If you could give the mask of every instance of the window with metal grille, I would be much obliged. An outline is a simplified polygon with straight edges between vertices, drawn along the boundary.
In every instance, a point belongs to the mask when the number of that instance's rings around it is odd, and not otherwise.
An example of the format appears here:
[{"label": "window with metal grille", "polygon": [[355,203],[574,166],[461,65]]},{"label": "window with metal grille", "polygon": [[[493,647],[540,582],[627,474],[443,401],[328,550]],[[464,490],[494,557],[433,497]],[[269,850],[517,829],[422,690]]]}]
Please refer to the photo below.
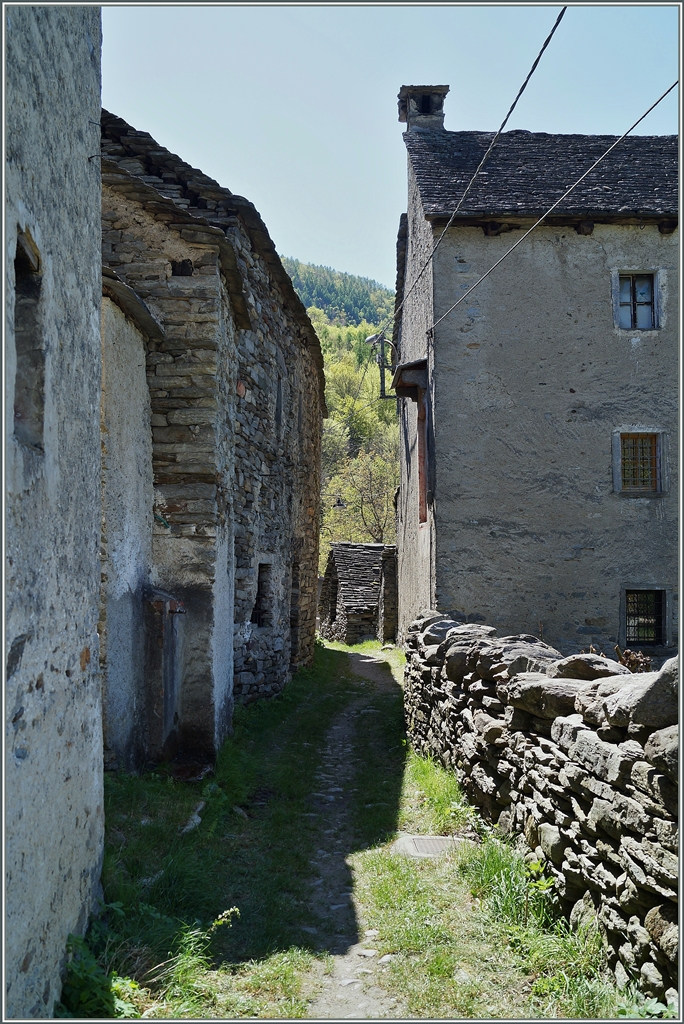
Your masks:
[{"label": "window with metal grille", "polygon": [[627,645],[664,645],[666,641],[665,632],[665,592],[660,590],[640,590],[636,591],[626,591],[626,632],[625,637]]},{"label": "window with metal grille", "polygon": [[654,291],[654,274],[636,274],[624,275],[620,274],[619,279],[619,328],[624,329],[638,329],[649,330],[655,328]]},{"label": "window with metal grille", "polygon": [[652,493],[660,490],[659,456],[658,433],[625,433],[620,435],[621,451],[621,486],[623,491]]}]

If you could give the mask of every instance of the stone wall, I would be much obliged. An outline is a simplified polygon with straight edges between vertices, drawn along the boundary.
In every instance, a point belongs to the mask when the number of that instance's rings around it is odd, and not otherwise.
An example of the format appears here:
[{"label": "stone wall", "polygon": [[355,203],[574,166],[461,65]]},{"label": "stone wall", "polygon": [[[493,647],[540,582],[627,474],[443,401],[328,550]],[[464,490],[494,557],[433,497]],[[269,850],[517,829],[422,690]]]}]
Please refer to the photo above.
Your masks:
[{"label": "stone wall", "polygon": [[644,992],[660,997],[677,982],[678,800],[678,664],[673,658],[658,672],[633,674],[618,663],[591,653],[567,657],[530,635],[497,638],[494,627],[460,623],[437,612],[426,612],[409,627],[406,643],[405,709],[409,739],[418,753],[429,754],[454,771],[468,797],[506,833],[524,835],[533,857],[543,861],[556,882],[557,895],[572,921],[594,914],[604,935],[611,967],[620,986],[633,978]]},{"label": "stone wall", "polygon": [[382,641],[394,641],[397,635],[398,619],[397,552],[396,546],[385,546],[382,556],[380,590],[378,612],[378,638]]},{"label": "stone wall", "polygon": [[5,925],[6,1017],[48,1018],[59,995],[68,933],[84,933],[99,881],[103,843],[103,797],[101,695],[97,625],[98,621],[100,514],[100,180],[98,162],[89,159],[97,150],[100,103],[100,9],[94,6],[13,5],[5,8],[6,81],[5,334],[6,625],[7,657],[5,757]]},{"label": "stone wall", "polygon": [[147,343],[147,357],[152,416],[155,510],[152,583],[180,598],[185,607],[181,704],[179,736],[182,745],[214,752],[229,729],[233,703],[279,693],[294,669],[312,659],[315,630],[321,421],[325,410],[321,347],[255,207],[162,148],[149,136],[103,110],[104,259],[146,303],[163,327],[164,338]]},{"label": "stone wall", "polygon": [[[572,226],[540,227],[456,310],[435,329],[435,494],[437,579],[433,605],[474,621],[497,622],[506,633],[540,633],[567,656],[589,646],[625,646],[625,590],[665,590],[664,658],[676,653],[678,628],[677,539],[678,393],[676,388],[678,301],[677,288],[664,289],[659,329],[631,332],[614,327],[611,282],[616,273],[633,267],[657,273],[659,281],[675,280],[679,233],[665,235],[653,224],[596,224],[592,235],[579,235]],[[434,257],[435,312],[439,316],[517,240],[527,223],[492,238],[476,227],[452,226]],[[662,432],[663,490],[653,495],[623,491],[615,484],[614,436],[629,430]]]},{"label": "stone wall", "polygon": [[377,637],[382,640],[393,640],[396,635],[397,590],[396,547],[391,545],[339,542],[332,545],[321,587],[320,602],[320,632],[326,638],[350,644]]},{"label": "stone wall", "polygon": [[244,702],[279,693],[294,669],[312,660],[315,632],[320,474],[320,436],[321,412],[318,375],[312,372],[311,354],[303,344],[297,324],[288,313],[281,284],[274,277],[263,255],[252,242],[237,217],[229,232],[243,276],[244,299],[256,325],[253,331],[240,331],[237,356],[235,485],[234,493],[236,581],[235,604],[235,698]]},{"label": "stone wall", "polygon": [[[112,161],[103,162],[103,260],[143,302],[162,327],[156,335],[144,339],[150,414],[141,443],[150,446],[152,488],[148,508],[151,548],[148,576],[150,584],[182,601],[187,613],[177,728],[180,745],[212,756],[228,732],[232,705],[232,508],[227,481],[233,473],[234,455],[231,421],[234,415],[235,332],[221,272],[218,240],[192,232],[168,199],[165,204],[155,189],[137,180]],[[126,401],[120,391],[115,401]]]}]

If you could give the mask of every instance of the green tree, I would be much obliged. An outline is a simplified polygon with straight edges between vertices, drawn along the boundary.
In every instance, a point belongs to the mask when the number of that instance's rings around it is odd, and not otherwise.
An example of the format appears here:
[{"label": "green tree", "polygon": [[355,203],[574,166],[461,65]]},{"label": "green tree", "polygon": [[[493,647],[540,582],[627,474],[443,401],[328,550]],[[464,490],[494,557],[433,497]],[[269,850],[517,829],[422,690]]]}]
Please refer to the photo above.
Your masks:
[{"label": "green tree", "polygon": [[399,481],[398,445],[399,441],[396,401],[380,399],[380,373],[376,358],[377,352],[365,339],[376,333],[379,325],[393,310],[393,293],[374,282],[284,258],[284,263],[302,300],[321,343],[326,373],[326,399],[329,415],[323,424],[321,491],[321,555],[319,571],[324,572],[330,542],[339,541],[393,543],[396,539],[394,498]]}]

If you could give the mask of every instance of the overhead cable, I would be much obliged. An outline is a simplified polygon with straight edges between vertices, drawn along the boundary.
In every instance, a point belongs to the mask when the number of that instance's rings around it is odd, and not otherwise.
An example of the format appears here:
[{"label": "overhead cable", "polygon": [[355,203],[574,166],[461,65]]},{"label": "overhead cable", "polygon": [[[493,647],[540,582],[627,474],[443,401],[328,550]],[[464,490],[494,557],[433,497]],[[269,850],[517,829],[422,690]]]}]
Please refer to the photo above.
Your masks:
[{"label": "overhead cable", "polygon": [[440,244],[461,208],[464,201],[467,196],[510,118],[518,102],[527,86],[568,7],[564,6],[559,14],[553,27],[543,44],[528,74],[520,88],[509,110],[469,182],[455,209],[418,274],[395,311],[379,329],[378,334],[383,333],[395,320],[430,264]]},{"label": "overhead cable", "polygon": [[614,150],[678,84],[678,79],[664,92],[656,102],[652,104],[644,114],[597,159],[563,194],[503,255],[498,261],[452,305],[445,313],[428,328],[428,335],[443,320],[509,256],[511,252],[527,238],[582,181]]}]

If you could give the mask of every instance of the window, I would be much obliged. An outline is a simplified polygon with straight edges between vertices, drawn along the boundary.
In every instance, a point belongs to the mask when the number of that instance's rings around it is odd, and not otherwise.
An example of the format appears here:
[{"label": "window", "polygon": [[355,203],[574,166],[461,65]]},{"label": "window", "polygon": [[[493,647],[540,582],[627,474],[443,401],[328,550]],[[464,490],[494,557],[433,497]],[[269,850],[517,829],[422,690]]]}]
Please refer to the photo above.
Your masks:
[{"label": "window", "polygon": [[656,326],[654,294],[654,274],[634,274],[624,275],[620,274],[619,279],[619,328],[628,330],[635,329],[651,330]]},{"label": "window", "polygon": [[193,276],[193,271],[194,269],[192,261],[189,259],[178,261],[171,261],[172,272],[172,276]]},{"label": "window", "polygon": [[251,622],[259,627],[267,627],[272,625],[272,564],[260,564],[258,568],[257,591],[255,602],[251,617]]},{"label": "window", "polygon": [[625,595],[626,621],[625,641],[627,645],[638,645],[662,646],[666,642],[665,619],[665,591],[659,590],[628,590]]},{"label": "window", "polygon": [[666,435],[659,431],[636,430],[616,431],[613,435],[613,478],[614,490],[628,496],[637,497],[652,496],[662,493],[667,490],[665,447]]},{"label": "window", "polygon": [[427,522],[427,415],[425,392],[419,389],[417,424],[418,456],[419,519],[420,524]]},{"label": "window", "polygon": [[17,247],[14,265],[15,275],[15,294],[14,331],[16,355],[16,371],[14,395],[14,436],[22,444],[43,451],[45,387],[45,354],[41,318],[41,290],[42,280],[39,270],[39,257],[29,237],[21,232],[17,239]]},{"label": "window", "polygon": [[283,401],[283,389],[281,377],[279,375],[277,382],[275,412],[275,422],[279,434],[282,423]]},{"label": "window", "polygon": [[658,435],[654,433],[627,433],[620,436],[621,444],[621,482],[623,491],[655,492],[659,490],[658,455]]}]

